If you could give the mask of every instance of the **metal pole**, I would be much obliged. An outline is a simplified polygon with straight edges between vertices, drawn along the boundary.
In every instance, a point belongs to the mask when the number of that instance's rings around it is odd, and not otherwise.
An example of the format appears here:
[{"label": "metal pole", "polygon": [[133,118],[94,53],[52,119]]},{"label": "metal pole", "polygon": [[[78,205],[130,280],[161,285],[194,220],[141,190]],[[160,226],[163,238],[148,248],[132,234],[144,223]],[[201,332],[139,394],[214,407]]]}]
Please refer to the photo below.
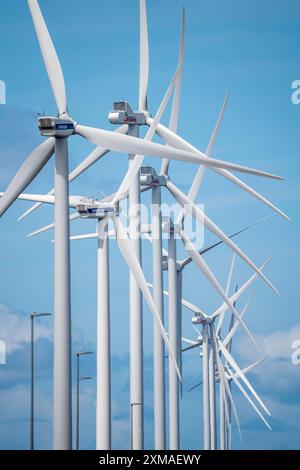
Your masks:
[{"label": "metal pole", "polygon": [[77,359],[77,377],[76,398],[76,450],[80,450],[80,382],[83,380],[89,380],[93,378],[89,376],[81,376],[80,373],[80,357],[83,355],[88,355],[93,354],[93,352],[87,351],[81,351],[76,353]]},{"label": "metal pole", "polygon": [[[181,344],[182,346],[182,312],[182,269],[180,269],[177,265],[177,300],[178,318],[177,322],[178,326],[177,351],[177,359],[181,375],[182,377],[182,349]],[[180,394],[181,399],[182,397],[182,382],[179,382]]]},{"label": "metal pole", "polygon": [[97,333],[98,342],[97,349],[97,390],[96,413],[96,450],[107,450],[111,449],[111,382],[110,359],[110,298],[109,275],[109,251],[108,220],[99,220],[98,225],[98,286]]},{"label": "metal pole", "polygon": [[81,354],[77,353],[77,385],[76,390],[77,388],[76,401],[76,450],[79,450],[79,431],[80,427],[79,423],[80,417],[79,403],[80,391],[80,355]]},{"label": "metal pole", "polygon": [[226,426],[225,413],[224,392],[224,387],[220,379],[219,386],[219,397],[220,417],[220,450],[225,450],[226,448]]},{"label": "metal pole", "polygon": [[209,407],[210,409],[209,400],[209,359],[208,336],[208,325],[204,323],[203,328],[203,358],[202,362],[203,372],[203,407],[204,441],[204,450],[210,450],[210,416]]},{"label": "metal pole", "polygon": [[[165,450],[166,446],[166,420],[165,397],[165,370],[164,347],[164,342],[159,329],[155,321],[153,323],[153,350],[154,392],[154,444],[156,450]],[[164,320],[163,285],[162,256],[162,229],[161,200],[161,187],[157,186],[152,188],[152,238],[153,260],[153,299],[163,324]]]},{"label": "metal pole", "polygon": [[53,402],[53,446],[54,450],[72,450],[72,398],[71,375],[71,319],[70,296],[70,257],[69,234],[69,198],[68,167],[68,147],[66,138],[56,138],[55,153],[56,153],[55,164],[55,195],[56,199],[55,208],[55,304],[54,331],[54,359]]},{"label": "metal pole", "polygon": [[32,313],[30,317],[31,321],[31,392],[30,411],[30,450],[34,450],[34,316]]},{"label": "metal pole", "polygon": [[[212,342],[212,336],[210,332],[209,343],[209,383],[210,405],[210,423],[211,441],[211,445],[210,450],[217,450],[216,424],[216,411],[215,388],[215,355],[214,348]],[[211,325],[210,328],[211,330]]]},{"label": "metal pole", "polygon": [[[133,274],[130,272],[129,280],[130,288],[130,399],[131,405],[139,402],[140,406],[132,406],[131,432],[132,438],[132,450],[142,450],[144,445],[143,399],[143,332],[142,301],[141,292]],[[140,174],[138,173],[130,188],[128,201],[129,203],[129,234],[132,241],[132,248],[140,263],[141,263],[140,215]],[[139,137],[139,125],[129,125],[128,131],[128,135]],[[135,156],[136,155],[129,155],[129,167]]]},{"label": "metal pole", "polygon": [[[177,303],[178,299],[177,292],[177,280],[176,257],[176,242],[174,230],[170,227],[168,246],[168,267],[169,289],[169,336],[170,346],[175,357],[177,357],[178,345],[178,310]],[[179,424],[179,388],[177,372],[173,362],[169,359],[169,422],[170,444],[170,450],[178,450],[180,447]]]}]

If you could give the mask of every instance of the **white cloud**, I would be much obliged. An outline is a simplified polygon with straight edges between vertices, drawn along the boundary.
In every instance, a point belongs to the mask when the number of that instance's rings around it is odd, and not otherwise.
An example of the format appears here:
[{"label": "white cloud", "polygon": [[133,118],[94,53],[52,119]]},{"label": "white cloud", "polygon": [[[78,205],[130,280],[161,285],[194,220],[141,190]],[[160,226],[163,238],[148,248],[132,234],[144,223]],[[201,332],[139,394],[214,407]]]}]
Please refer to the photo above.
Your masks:
[{"label": "white cloud", "polygon": [[[29,315],[22,314],[11,311],[7,306],[0,304],[0,339],[6,343],[6,351],[10,353],[21,347],[24,342],[26,343],[30,341],[30,320]],[[52,339],[52,329],[41,322],[36,322],[35,327],[35,340],[42,338]]]},{"label": "white cloud", "polygon": [[[268,359],[254,370],[253,373],[258,383],[258,393],[260,387],[264,393],[271,397],[275,396],[280,397],[280,401],[285,401],[284,394],[286,394],[286,400],[295,400],[291,395],[295,392],[300,385],[300,366],[292,363],[292,354],[294,351],[292,347],[294,341],[300,339],[300,325],[295,325],[288,329],[275,331],[269,334],[256,334],[255,337],[262,351],[262,354],[268,354]],[[243,364],[248,364],[257,358],[257,352],[254,353],[253,348],[249,346],[249,342],[244,335],[239,335],[237,341],[234,345],[234,355],[238,355]]]}]

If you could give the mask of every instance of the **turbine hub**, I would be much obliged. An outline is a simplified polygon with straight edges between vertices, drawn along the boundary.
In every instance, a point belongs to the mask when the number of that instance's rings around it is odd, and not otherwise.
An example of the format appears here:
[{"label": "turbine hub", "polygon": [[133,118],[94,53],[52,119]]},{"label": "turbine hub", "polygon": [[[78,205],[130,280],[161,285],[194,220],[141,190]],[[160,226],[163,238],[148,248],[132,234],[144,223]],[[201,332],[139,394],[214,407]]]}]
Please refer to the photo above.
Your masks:
[{"label": "turbine hub", "polygon": [[164,176],[158,175],[157,174],[154,168],[150,167],[142,167],[140,171],[140,182],[141,186],[152,186],[150,187],[165,186],[166,184],[166,179]]},{"label": "turbine hub", "polygon": [[192,323],[195,324],[210,324],[214,322],[214,319],[200,312],[196,314],[195,317],[192,318]]},{"label": "turbine hub", "polygon": [[113,111],[109,112],[108,119],[111,124],[120,125],[128,124],[129,125],[145,125],[149,115],[148,111],[140,111],[134,112],[127,101],[121,101],[119,102],[114,102],[113,107]]},{"label": "turbine hub", "polygon": [[103,219],[110,216],[118,215],[119,212],[117,207],[110,204],[97,202],[84,202],[77,205],[77,210],[81,218],[88,219],[86,218],[95,219]]},{"label": "turbine hub", "polygon": [[70,135],[74,134],[75,130],[75,125],[74,121],[70,118],[60,118],[48,116],[43,116],[38,118],[38,127],[42,136],[48,137],[63,138],[69,137]]}]

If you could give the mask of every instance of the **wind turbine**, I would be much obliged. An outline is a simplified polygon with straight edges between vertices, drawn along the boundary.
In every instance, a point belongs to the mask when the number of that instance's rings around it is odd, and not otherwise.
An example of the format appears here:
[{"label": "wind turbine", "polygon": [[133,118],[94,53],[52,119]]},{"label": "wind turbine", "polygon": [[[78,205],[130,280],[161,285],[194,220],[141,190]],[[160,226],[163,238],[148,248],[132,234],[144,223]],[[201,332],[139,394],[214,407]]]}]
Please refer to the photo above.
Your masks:
[{"label": "wind turbine", "polygon": [[[178,304],[182,305],[182,300],[181,289],[182,283],[178,279],[178,271],[182,270],[192,262],[191,256],[180,261],[176,259],[176,247],[174,235],[174,227],[171,221],[167,218],[163,218],[163,230],[169,234],[168,242],[169,247],[164,265],[166,265],[169,273],[169,291],[166,291],[169,297],[169,336],[171,345],[173,349],[173,353],[180,351],[177,357],[181,373],[181,363],[180,359],[181,351],[181,347],[178,337],[179,330],[181,339],[181,328],[179,327],[180,317],[176,312],[181,311]],[[169,406],[170,432],[170,448],[179,448],[180,441],[179,422],[179,385],[171,363],[169,367],[169,386],[170,402]],[[247,230],[266,220],[266,217],[232,234],[229,238],[233,238]],[[222,241],[213,244],[199,251],[199,255],[202,256],[217,247]],[[147,283],[154,290],[154,279],[153,284]],[[226,289],[226,295],[228,298],[228,289]]]},{"label": "wind turbine", "polygon": [[[58,117],[39,117],[38,124],[41,134],[49,138],[35,149],[23,164],[10,184],[1,200],[0,207],[0,217],[34,179],[55,152],[55,192],[56,196],[55,213],[55,327],[54,350],[54,402],[53,445],[55,449],[71,449],[71,354],[70,350],[71,338],[70,289],[69,221],[68,216],[68,153],[67,138],[74,134],[78,134],[96,144],[111,150],[134,154],[152,154],[160,157],[169,156],[197,163],[201,161],[193,155],[169,149],[161,145],[148,142],[128,136],[98,129],[91,128],[77,124],[69,115],[68,111],[64,78],[59,60],[40,9],[37,0],[27,0],[30,10],[48,75],[58,110]],[[204,155],[204,159],[207,164],[214,164],[208,159]]]},{"label": "wind turbine", "polygon": [[[170,435],[172,439],[170,441],[171,448],[178,447],[179,445],[179,402],[177,378],[176,370],[171,363],[169,367],[171,376],[169,387],[171,395],[169,412],[170,416]],[[177,318],[174,314],[175,310],[171,305],[169,308],[169,337],[175,357],[178,349],[177,338],[177,328],[176,326]],[[159,220],[154,221],[152,216],[152,227],[142,226],[141,233],[150,233],[153,238],[152,243],[153,244],[158,232],[155,225]],[[94,238],[98,238],[97,232],[95,233],[70,237],[74,240],[81,240]],[[155,273],[153,270],[153,284],[151,284],[153,291],[153,300],[157,306],[157,299],[155,296],[155,284],[154,282],[157,276],[160,276],[161,270],[160,270]],[[247,226],[231,235],[230,238],[232,238],[261,222],[260,220],[255,223]],[[200,254],[204,254],[215,248],[222,242],[218,242],[202,250]],[[179,262],[182,266],[186,266],[190,263],[191,259],[187,258]],[[149,170],[147,167],[147,177],[143,180],[142,184],[150,183],[149,178]],[[100,277],[98,284],[98,291],[99,293],[101,278],[100,271],[97,272]],[[173,277],[173,281],[169,287],[169,291],[171,291],[174,284],[174,275]],[[103,378],[99,377],[99,384],[103,383]],[[181,295],[178,295],[178,302],[181,301]],[[166,224],[164,224],[164,230],[168,230]],[[114,232],[110,232],[109,236],[114,236]],[[157,437],[155,433],[155,439],[157,442]],[[157,328],[156,323],[154,322],[156,330]],[[169,271],[174,274],[174,270]],[[171,240],[171,244],[175,242]],[[169,250],[170,254],[173,250]],[[171,336],[171,332],[173,332],[173,336]],[[162,351],[163,353],[164,348],[163,346]]]},{"label": "wind turbine", "polygon": [[[77,125],[68,116],[62,72],[54,49],[51,40],[36,2],[30,0],[31,10],[36,20],[35,24],[44,58],[59,110],[59,116],[64,118],[63,122],[57,122],[51,118],[40,118],[40,129],[48,134],[48,126],[58,126],[60,130],[67,128],[68,134],[77,133],[89,139],[97,145],[102,145],[95,152],[88,157],[88,161],[84,163],[70,175],[69,180],[73,179],[110,149],[115,150],[128,151],[131,156],[129,160],[133,161],[133,155],[137,152],[138,147],[124,146],[126,140],[123,135],[103,134],[103,131],[92,129]],[[134,447],[140,448],[142,443],[142,414],[141,410],[142,396],[142,373],[141,312],[141,296],[134,278],[131,273],[131,318],[132,344],[133,354],[131,355],[133,363],[132,367],[135,371],[132,375],[133,402],[139,404],[134,406],[133,411],[138,417],[133,416],[133,423],[138,422],[137,426],[132,425],[138,431],[133,431],[133,443]],[[140,49],[141,61],[139,107],[141,111],[134,114],[127,103],[116,103],[114,112],[110,114],[110,121],[116,123],[125,118],[128,128],[128,133],[137,137],[139,125],[145,124],[150,114],[146,111],[146,102],[148,78],[148,42],[146,8],[145,0],[140,0],[141,45]],[[133,176],[128,187],[129,193],[130,208],[136,207],[139,202],[139,193],[138,176],[135,170],[136,166],[132,164],[131,166]],[[135,252],[140,260],[139,221],[138,211],[133,217],[131,235],[134,240]],[[228,168],[249,172],[249,170],[231,164]],[[127,127],[121,127],[119,133],[126,132]],[[161,156],[166,156],[165,152],[161,152]],[[175,156],[171,156],[169,151],[169,158],[176,158]],[[66,214],[66,202],[63,209]],[[136,164],[140,159],[134,158]],[[58,245],[59,237],[55,237]],[[264,175],[259,171],[254,173]],[[218,165],[215,161],[213,164]],[[140,153],[148,153],[143,151]]]},{"label": "wind turbine", "polygon": [[[230,421],[230,409],[232,405],[232,400],[228,392],[231,382],[235,382],[240,390],[263,421],[269,427],[261,413],[242,387],[241,384],[237,383],[235,374],[241,372],[232,357],[229,349],[233,336],[237,330],[238,324],[231,322],[229,330],[224,339],[221,339],[219,325],[223,323],[227,307],[225,303],[220,307],[210,316],[206,315],[201,309],[189,302],[183,299],[182,304],[194,313],[193,324],[202,324],[203,330],[197,341],[191,341],[184,338],[183,340],[190,345],[182,351],[190,350],[198,347],[202,348],[203,366],[203,379],[201,383],[194,386],[191,390],[202,384],[203,388],[204,433],[204,448],[214,450],[216,446],[215,396],[214,392],[216,376],[216,369],[220,386],[220,439],[221,449],[225,450],[225,434],[224,432],[225,424],[222,420],[227,420],[227,426]],[[238,289],[230,298],[234,304],[257,277],[256,273]],[[256,399],[268,414],[268,411],[259,398],[251,385],[249,387],[249,382],[243,378],[243,374],[250,371],[254,367],[259,364],[262,360],[258,360],[254,365],[250,366],[240,376]],[[226,378],[228,384],[228,388],[224,382],[220,368],[220,361],[217,357],[220,351],[226,362],[225,366]],[[231,281],[234,258],[228,276],[226,291],[228,294]],[[250,302],[248,301],[240,315],[242,319],[246,311]],[[263,269],[269,261],[268,259],[261,268]],[[213,325],[218,318],[218,327]],[[229,371],[233,366],[234,374]],[[215,343],[219,344],[216,350]],[[250,338],[253,343],[252,334]],[[225,415],[223,415],[223,405]]]},{"label": "wind turbine", "polygon": [[[163,352],[154,338],[154,357],[160,360],[155,362],[154,371],[154,388],[155,398],[154,403],[155,429],[158,429],[157,422],[163,430],[162,424],[164,420],[164,399],[163,395],[164,385],[163,370],[164,372],[163,357]],[[180,92],[182,68],[184,43],[184,14],[179,57],[178,73],[176,79],[175,94],[171,116],[170,127],[176,130],[177,126],[179,110]],[[157,284],[157,288],[154,284],[154,290],[158,305],[162,306],[161,296],[162,284],[162,275],[160,266],[161,248],[160,234],[156,231],[158,238],[153,247],[153,254],[155,251],[155,257],[153,260],[153,270],[156,274]],[[142,163],[142,159],[135,159],[135,163],[131,167],[123,182],[123,190],[125,193],[126,183],[128,189],[137,176]],[[170,426],[170,444],[171,448],[178,448],[179,444],[179,412],[176,412],[177,417],[174,421],[176,424]],[[208,148],[211,150],[222,119],[226,104],[222,108],[221,113]],[[159,430],[154,434],[159,436],[156,447],[159,448],[163,445],[164,439]],[[157,207],[157,201],[160,201],[160,191],[156,189],[153,202]],[[180,332],[180,320],[173,323],[176,330]],[[171,183],[167,180],[162,184],[157,184],[158,187],[165,184],[170,191]],[[174,286],[174,295],[180,295],[181,289]],[[178,409],[178,400],[174,398],[175,405],[171,407],[173,411]],[[157,220],[161,216],[157,208],[153,219]],[[168,163],[164,165],[167,160],[165,159],[162,166],[162,173],[165,173],[164,168],[168,169]],[[181,270],[178,270],[178,285],[181,286]],[[176,308],[176,305],[180,306],[180,302],[175,300],[172,309]],[[174,374],[174,390],[178,388],[175,383],[176,378]],[[177,392],[173,392],[170,397],[177,397]],[[176,257],[175,264],[170,261],[171,265],[176,267]],[[120,124],[121,120],[116,120],[116,123]],[[180,319],[180,310],[177,315]],[[151,117],[149,122],[153,123]],[[157,129],[161,126],[158,123]],[[176,336],[180,337],[178,332]],[[172,420],[172,412],[170,416]]]},{"label": "wind turbine", "polygon": [[[113,233],[109,233],[107,229],[109,218],[113,219],[115,229],[114,230],[121,253],[129,267],[133,272],[149,306],[152,313],[155,317],[160,331],[163,336],[172,359],[176,364],[176,357],[171,350],[167,337],[154,302],[147,286],[143,273],[139,264],[137,258],[131,250],[131,242],[128,236],[127,232],[120,219],[118,210],[109,203],[96,200],[81,196],[69,196],[69,208],[76,208],[78,215],[86,220],[88,218],[97,219],[98,257],[98,290],[97,327],[98,335],[97,342],[98,344],[97,353],[97,442],[100,442],[96,448],[110,448],[110,361],[109,332],[109,296],[108,237]],[[56,196],[21,194],[18,199],[54,204]],[[175,367],[176,373],[179,374],[179,370],[177,364]],[[145,226],[145,231],[149,231],[149,227]],[[82,237],[70,237],[74,239]]]},{"label": "wind turbine", "polygon": [[[223,396],[222,404],[225,405],[225,422],[224,426],[228,426],[231,421],[230,411],[233,401],[231,390],[231,384],[235,383],[246,399],[270,431],[271,427],[254,401],[249,395],[241,384],[241,381],[246,384],[251,393],[266,413],[271,415],[246,377],[247,374],[265,360],[265,356],[256,361],[243,369],[240,369],[230,353],[226,352],[225,364],[221,366],[221,358],[219,358],[219,365],[215,368],[210,367],[210,358],[211,354],[210,349],[214,349],[215,362],[214,366],[218,363],[217,354],[225,357],[223,343],[221,339],[217,339],[218,351],[215,347],[215,331],[213,328],[213,322],[206,316],[200,320],[197,316],[193,318],[193,323],[202,324],[202,334],[198,334],[197,341],[184,340],[192,344],[188,347],[182,350],[187,351],[196,348],[200,348],[200,356],[202,359],[202,381],[193,388],[194,389],[200,385],[203,387],[203,414],[204,436],[204,450],[217,450],[216,421],[215,409],[213,410],[215,403],[210,401],[215,398],[211,392],[211,385],[215,386],[215,383],[219,383],[220,392]],[[228,448],[220,444],[220,450],[224,450]],[[222,366],[224,373],[223,378],[220,372]],[[226,361],[230,357],[231,365]],[[226,379],[228,387],[224,384]],[[235,409],[235,414],[237,419],[237,413]]]},{"label": "wind turbine", "polygon": [[[98,238],[101,235],[103,239],[99,241],[99,249],[98,253],[99,259],[99,267],[104,277],[100,282],[101,286],[99,286],[101,299],[99,299],[101,313],[98,317],[98,331],[100,335],[100,351],[98,355],[99,373],[100,378],[102,379],[105,374],[105,393],[99,395],[99,415],[97,422],[101,429],[97,433],[98,439],[97,441],[100,448],[110,448],[110,412],[106,413],[107,409],[107,403],[110,399],[109,348],[109,312],[108,283],[108,240],[106,235],[107,229],[107,223],[100,221],[98,227]],[[68,205],[72,207],[76,206],[80,215],[85,202],[96,207],[85,210],[85,217],[91,215],[102,219],[102,214],[109,215],[115,211],[117,206],[122,198],[122,194],[119,190],[111,199],[111,206],[97,209],[97,205],[100,202],[85,198],[72,197],[68,199]],[[55,197],[50,195],[43,196],[23,195],[19,196],[20,199],[35,200],[41,202],[55,203],[57,206],[57,192]],[[161,117],[165,109],[175,81],[174,77],[160,106],[154,121],[157,123]],[[136,277],[136,270],[132,273],[135,283],[140,291],[140,284]],[[150,129],[145,137],[150,139],[155,131]],[[131,326],[136,328],[139,324],[139,320],[135,319],[137,325]],[[133,441],[133,446],[139,445]],[[129,224],[129,234],[131,230],[131,226]],[[92,209],[95,209],[95,214]],[[141,342],[141,337],[138,341]]]},{"label": "wind turbine", "polygon": [[199,163],[217,168],[235,170],[263,176],[275,177],[272,175],[236,165],[211,159],[198,152],[196,157],[193,153],[176,151],[169,148],[121,135],[98,129],[94,129],[76,124],[68,114],[64,81],[62,71],[48,31],[36,0],[28,0],[29,5],[50,81],[52,86],[58,109],[59,117],[41,117],[38,122],[42,135],[51,136],[48,140],[36,149],[24,163],[1,200],[0,215],[4,213],[17,197],[31,182],[50,158],[55,148],[56,173],[55,190],[56,197],[55,212],[56,231],[55,238],[55,348],[54,373],[54,448],[70,448],[71,442],[70,367],[70,288],[69,265],[69,231],[68,208],[68,163],[67,138],[71,135],[76,133],[90,140],[97,145],[101,145],[112,150],[133,154],[138,154],[130,166],[130,173],[124,181],[122,192],[127,192],[139,169],[142,162],[140,155],[144,154]]}]

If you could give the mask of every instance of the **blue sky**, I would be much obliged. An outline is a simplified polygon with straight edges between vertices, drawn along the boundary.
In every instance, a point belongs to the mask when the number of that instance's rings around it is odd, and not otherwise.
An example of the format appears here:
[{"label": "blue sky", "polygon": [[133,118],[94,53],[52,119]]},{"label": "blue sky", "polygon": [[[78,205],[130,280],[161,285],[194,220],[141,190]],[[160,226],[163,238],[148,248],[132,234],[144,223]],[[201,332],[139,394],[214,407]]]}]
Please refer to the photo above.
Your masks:
[{"label": "blue sky", "polygon": [[[239,244],[256,263],[261,264],[269,256],[274,257],[266,272],[282,294],[277,297],[259,280],[255,287],[255,296],[247,317],[247,323],[271,357],[251,378],[271,408],[273,432],[265,430],[239,395],[235,394],[244,432],[244,448],[299,448],[300,403],[299,398],[299,367],[291,365],[291,340],[300,338],[298,314],[299,296],[298,288],[300,252],[298,245],[300,226],[299,215],[299,167],[298,134],[300,107],[291,103],[291,82],[300,78],[299,35],[300,5],[297,1],[242,0],[207,1],[185,0],[187,13],[186,46],[179,133],[201,150],[205,150],[227,89],[231,90],[230,100],[214,151],[216,157],[280,174],[287,181],[277,182],[242,175],[243,180],[250,183],[292,217],[291,224],[277,217],[239,237]],[[138,0],[109,2],[95,0],[49,1],[41,0],[40,4],[62,63],[66,81],[70,112],[79,123],[110,129],[107,117],[114,100],[124,99],[137,106],[139,51]],[[26,448],[28,441],[28,355],[29,311],[53,311],[53,256],[52,233],[28,240],[27,234],[53,220],[53,209],[45,207],[20,223],[15,221],[29,204],[17,202],[1,220],[0,239],[0,339],[11,342],[6,365],[0,367],[0,448]],[[36,125],[37,112],[55,113],[55,107],[26,1],[1,0],[0,31],[0,77],[7,85],[7,105],[0,105],[0,142],[1,162],[0,185],[4,189],[26,156],[41,140]],[[113,447],[128,447],[129,410],[128,299],[127,269],[112,241],[111,250],[113,388]],[[182,1],[164,0],[160,2],[148,1],[150,54],[149,111],[155,112],[176,68]],[[93,240],[72,243],[72,311],[75,349],[86,347],[95,349],[96,293],[96,246]],[[207,172],[198,201],[205,204],[205,211],[227,234],[270,213],[268,208],[211,172]],[[41,322],[43,326],[37,344],[40,360],[37,379],[38,447],[47,448],[51,446],[51,376],[52,324],[48,319]],[[70,186],[70,193],[99,196],[116,190],[126,170],[127,156],[111,153]],[[200,391],[184,394],[182,402],[182,448],[202,447],[201,413],[201,395]],[[184,296],[210,313],[221,303],[214,292],[194,267],[190,266],[184,273]],[[151,332],[150,314],[145,306],[145,400],[146,446],[151,448],[153,440]],[[95,380],[83,386],[82,447],[94,447]],[[225,283],[231,255],[227,248],[221,247],[206,258],[221,282]],[[196,170],[195,166],[171,163],[171,179],[186,193]],[[196,350],[184,358],[185,389],[189,388],[202,374]],[[78,136],[70,139],[70,168],[74,167],[94,148]],[[53,185],[53,161],[30,186],[30,192],[47,192]],[[240,363],[245,364],[257,356],[240,333],[234,347]],[[233,281],[240,284],[248,278],[250,271],[238,260]],[[94,222],[80,221],[72,225],[72,234],[94,231]],[[151,280],[151,260],[149,247],[146,243],[143,257],[145,274]],[[190,314],[185,311],[184,332],[186,336],[194,337]],[[85,358],[86,373],[95,375],[95,358]],[[241,448],[238,437],[234,434],[234,448]],[[205,243],[215,240],[205,232]],[[153,166],[159,167],[157,160],[149,160]]]}]

